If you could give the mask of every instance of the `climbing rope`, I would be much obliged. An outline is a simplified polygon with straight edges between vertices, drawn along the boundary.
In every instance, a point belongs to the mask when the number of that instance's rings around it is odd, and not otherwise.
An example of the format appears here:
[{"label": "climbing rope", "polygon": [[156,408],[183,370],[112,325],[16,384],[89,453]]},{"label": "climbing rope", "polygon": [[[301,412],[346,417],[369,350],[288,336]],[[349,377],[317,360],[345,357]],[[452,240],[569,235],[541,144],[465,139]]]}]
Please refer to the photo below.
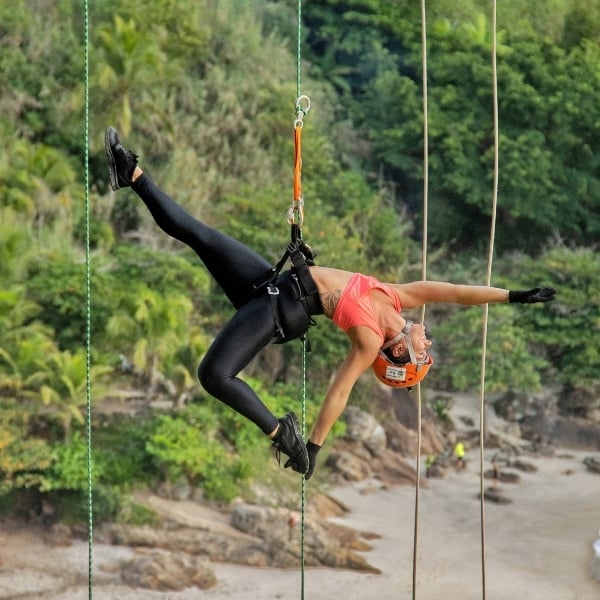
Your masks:
[{"label": "climbing rope", "polygon": [[[301,477],[301,538],[300,542],[301,548],[301,590],[300,599],[304,600],[305,588],[305,534],[306,528],[305,517],[306,495],[306,482],[303,475]],[[307,342],[305,336],[302,341],[302,413],[301,417],[302,429],[302,438],[306,439],[306,370]]]},{"label": "climbing rope", "polygon": [[85,91],[84,110],[84,155],[85,189],[85,275],[86,301],[86,416],[87,464],[87,501],[88,523],[88,596],[91,600],[93,595],[93,504],[92,481],[92,446],[91,423],[91,271],[90,248],[89,167],[89,19],[88,0],[83,0],[84,24],[84,87]]},{"label": "climbing rope", "polygon": [[[496,0],[492,1],[492,71],[493,93],[493,119],[494,141],[494,165],[491,225],[486,278],[486,285],[490,287],[491,281],[495,236],[499,171],[499,128],[498,105],[497,66],[497,21]],[[484,477],[484,456],[486,431],[485,414],[485,388],[487,335],[488,327],[489,305],[485,304],[483,308],[484,316],[483,320],[482,353],[480,380],[480,444],[479,448],[480,460],[480,508],[481,542],[482,597],[485,600],[486,596],[486,562],[485,525],[485,500]]]},{"label": "climbing rope", "polygon": [[[287,220],[291,227],[291,242],[301,241],[304,216],[304,201],[302,193],[301,173],[302,169],[302,148],[301,144],[304,119],[310,108],[310,99],[301,93],[301,47],[302,25],[302,0],[297,0],[297,42],[296,65],[296,93],[294,131],[294,149],[293,194],[292,202],[287,213]],[[301,485],[300,562],[301,581],[300,586],[300,599],[305,600],[305,544],[306,522],[306,482],[302,474],[301,479]],[[302,339],[301,398],[301,421],[302,437],[306,440],[306,419],[307,345],[307,338],[305,334]]]},{"label": "climbing rope", "polygon": [[[427,75],[428,71],[427,62],[426,8],[425,0],[421,0],[422,40],[422,66],[423,140],[424,150],[423,155],[424,183],[423,194],[422,269],[422,281],[427,280],[427,255],[428,233],[428,191],[429,181],[428,140],[429,135],[428,128],[428,96]],[[415,502],[413,553],[412,594],[413,600],[416,598],[417,581],[418,524],[419,520],[419,500],[421,476],[422,419],[422,398],[420,382],[417,386],[417,444]],[[425,312],[425,305],[421,309],[420,321],[424,324]]]},{"label": "climbing rope", "polygon": [[295,148],[294,157],[293,196],[292,203],[288,209],[287,220],[292,227],[291,236],[293,242],[301,237],[301,230],[304,219],[304,201],[302,193],[301,175],[302,169],[302,134],[304,119],[310,108],[310,100],[308,96],[304,95],[298,95],[295,104],[296,117],[294,121],[294,144]]},{"label": "climbing rope", "polygon": [[[497,1],[492,0],[492,67],[493,101],[494,159],[494,165],[491,226],[486,277],[486,285],[491,286],[491,280],[495,237],[499,171],[499,128],[498,105],[497,64]],[[480,506],[481,544],[482,597],[486,600],[486,562],[484,464],[485,438],[485,394],[486,356],[489,304],[483,306],[484,313],[482,339],[482,355],[480,377]],[[427,280],[427,233],[428,211],[428,136],[427,71],[426,0],[421,0],[422,36],[422,72],[424,139],[424,178],[422,272],[422,279]],[[420,382],[417,387],[417,471],[415,497],[412,598],[415,600],[416,596],[419,506],[419,495],[421,471],[421,459],[422,430],[421,423],[422,403]],[[424,320],[425,307],[421,311],[421,324]]]},{"label": "climbing rope", "polygon": [[297,35],[296,68],[296,93],[294,129],[295,154],[294,159],[293,196],[291,205],[288,210],[287,219],[292,228],[291,233],[292,242],[301,238],[301,229],[304,217],[304,211],[301,184],[301,169],[302,165],[301,150],[301,138],[304,119],[310,108],[310,99],[301,93],[301,62],[302,58],[301,53],[302,31],[302,0],[297,0],[297,27],[296,31]]}]

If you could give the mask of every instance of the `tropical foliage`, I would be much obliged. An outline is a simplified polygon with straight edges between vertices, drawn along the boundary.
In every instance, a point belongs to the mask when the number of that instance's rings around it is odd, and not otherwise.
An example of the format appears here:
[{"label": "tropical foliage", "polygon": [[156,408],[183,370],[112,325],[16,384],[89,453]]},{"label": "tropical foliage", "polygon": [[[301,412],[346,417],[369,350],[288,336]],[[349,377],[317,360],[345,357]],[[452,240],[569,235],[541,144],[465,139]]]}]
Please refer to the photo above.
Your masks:
[{"label": "tropical foliage", "polygon": [[[0,491],[5,495],[22,491],[80,496],[87,490],[85,423],[87,400],[93,399],[94,482],[106,516],[118,509],[115,497],[133,485],[165,478],[202,486],[211,498],[229,499],[237,492],[230,483],[269,473],[268,445],[253,425],[205,395],[196,380],[196,367],[212,338],[232,313],[194,254],[160,233],[133,193],[109,191],[102,141],[104,127],[114,124],[154,178],[186,208],[277,262],[288,240],[286,212],[291,199],[292,126],[298,89],[313,101],[303,129],[303,190],[306,204],[305,239],[318,251],[317,263],[376,274],[386,280],[405,281],[421,277],[424,160],[421,19],[419,3],[409,0],[327,0],[304,3],[301,62],[296,63],[296,0],[146,0],[143,11],[134,0],[108,0],[90,4],[88,38],[80,2],[17,0],[0,5],[1,64],[0,141],[5,151],[0,172]],[[515,288],[549,283],[559,289],[558,301],[545,307],[490,306],[487,388],[531,390],[550,381],[574,387],[597,385],[600,362],[599,204],[598,137],[600,77],[600,7],[593,0],[515,0],[499,3],[497,69],[499,94],[500,160],[494,284]],[[484,280],[490,223],[494,157],[490,3],[483,0],[433,0],[427,3],[428,159],[428,277],[480,285]],[[428,382],[437,389],[470,390],[478,387],[482,309],[441,306],[427,309],[428,329],[434,336],[437,364]],[[276,412],[299,408],[300,343],[268,348],[246,371],[267,404]],[[308,422],[313,419],[320,398],[346,349],[345,338],[326,321],[310,331]],[[352,401],[368,399],[375,383],[365,376]],[[89,124],[84,121],[86,49],[89,57]],[[88,308],[86,255],[89,259],[91,304]]]}]

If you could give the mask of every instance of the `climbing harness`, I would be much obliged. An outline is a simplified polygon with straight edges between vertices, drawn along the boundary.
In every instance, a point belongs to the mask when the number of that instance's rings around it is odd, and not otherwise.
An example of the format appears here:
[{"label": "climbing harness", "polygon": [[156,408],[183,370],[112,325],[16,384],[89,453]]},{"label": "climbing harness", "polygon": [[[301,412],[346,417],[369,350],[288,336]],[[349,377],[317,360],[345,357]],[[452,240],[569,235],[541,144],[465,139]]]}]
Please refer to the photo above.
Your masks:
[{"label": "climbing harness", "polygon": [[[299,239],[289,243],[281,260],[267,271],[264,276],[254,283],[253,287],[256,293],[265,288],[270,299],[276,330],[274,334],[274,343],[283,343],[295,338],[286,336],[281,303],[281,285],[290,280],[294,290],[296,299],[302,304],[309,326],[313,326],[317,323],[312,319],[312,315],[322,314],[323,310],[316,285],[310,274],[309,265],[314,264],[311,251]],[[292,268],[289,274],[280,274],[281,270],[288,259],[292,261]],[[302,340],[307,334],[301,334]]]},{"label": "climbing harness", "polygon": [[[287,221],[291,228],[290,234],[291,240],[279,262],[265,273],[264,277],[255,282],[254,289],[258,290],[265,286],[271,300],[271,305],[276,326],[276,343],[286,342],[281,320],[279,301],[280,290],[275,283],[285,263],[290,259],[293,265],[292,271],[298,290],[298,298],[304,306],[308,315],[315,314],[322,314],[323,310],[319,298],[317,288],[307,267],[314,264],[314,254],[311,248],[302,241],[302,227],[304,219],[304,199],[302,194],[301,177],[302,160],[301,147],[301,137],[304,119],[310,108],[310,99],[305,95],[299,95],[295,102],[296,117],[294,121],[294,138],[295,144],[294,161],[293,194],[292,202],[287,212]],[[314,320],[310,319],[310,325],[315,325]]]},{"label": "climbing harness", "polygon": [[318,314],[323,314],[323,308],[320,301],[318,289],[309,271],[309,265],[312,260],[307,258],[302,249],[307,247],[304,244],[296,242],[291,242],[288,246],[291,261],[293,265],[292,271],[299,285],[300,299],[309,315]]},{"label": "climbing harness", "polygon": [[[300,48],[298,53],[298,93],[295,104],[294,137],[294,147],[293,198],[287,212],[287,221],[291,228],[290,233],[291,240],[279,262],[266,272],[264,276],[253,284],[256,291],[266,286],[271,301],[271,305],[276,326],[275,343],[286,341],[280,311],[280,305],[279,301],[280,291],[276,284],[277,279],[287,260],[291,259],[293,277],[297,286],[298,298],[305,308],[307,315],[322,314],[323,312],[316,285],[310,275],[308,267],[314,264],[315,255],[311,248],[302,241],[302,227],[304,220],[304,202],[301,179],[302,171],[302,133],[305,117],[310,109],[310,97],[299,94],[300,75]],[[298,19],[301,18],[301,2],[298,1]],[[309,325],[316,325],[314,320],[310,319]],[[300,31],[298,37],[298,49],[300,46]],[[306,351],[310,351],[309,343]]]}]

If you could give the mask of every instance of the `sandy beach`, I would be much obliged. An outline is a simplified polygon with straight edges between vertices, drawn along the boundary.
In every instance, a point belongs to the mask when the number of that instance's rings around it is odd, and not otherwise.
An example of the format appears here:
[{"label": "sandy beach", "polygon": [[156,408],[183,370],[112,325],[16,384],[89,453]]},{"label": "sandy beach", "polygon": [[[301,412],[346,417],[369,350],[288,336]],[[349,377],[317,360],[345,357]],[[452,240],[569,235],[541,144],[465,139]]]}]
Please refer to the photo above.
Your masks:
[{"label": "sandy beach", "polygon": [[[525,457],[539,468],[536,473],[521,473],[520,484],[500,484],[500,489],[512,502],[508,504],[485,503],[485,588],[487,600],[592,600],[600,598],[600,583],[591,578],[592,545],[600,527],[600,476],[587,472],[581,461],[587,454],[560,450],[554,458]],[[392,600],[412,597],[415,488],[406,487],[383,490],[378,482],[371,481],[331,490],[333,495],[351,508],[351,514],[338,521],[360,531],[376,533],[381,537],[370,542],[374,548],[364,556],[383,573],[376,575],[321,569],[295,570],[257,569],[225,564],[213,564],[219,582],[213,589],[162,593],[126,587],[120,583],[115,564],[133,553],[130,549],[94,543],[93,596],[96,600],[226,600],[265,599],[288,600],[303,598],[316,600],[336,598]],[[449,473],[445,478],[429,480],[420,493],[419,506],[416,597],[431,600],[443,599],[472,600],[483,598],[478,454],[472,452],[467,470]],[[88,545],[77,541],[67,547],[50,547],[32,533],[1,530],[0,599],[82,600],[88,597]]]}]

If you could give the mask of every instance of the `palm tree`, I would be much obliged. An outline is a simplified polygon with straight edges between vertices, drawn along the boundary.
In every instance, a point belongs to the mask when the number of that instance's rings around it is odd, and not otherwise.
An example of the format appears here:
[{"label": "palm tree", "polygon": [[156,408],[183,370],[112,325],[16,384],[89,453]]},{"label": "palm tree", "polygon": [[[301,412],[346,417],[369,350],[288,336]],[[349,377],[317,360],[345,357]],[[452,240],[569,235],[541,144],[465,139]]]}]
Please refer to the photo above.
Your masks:
[{"label": "palm tree", "polygon": [[189,336],[189,317],[193,308],[190,300],[182,295],[163,296],[143,286],[137,295],[133,308],[126,307],[109,319],[106,330],[109,337],[121,345],[120,351],[126,345],[130,345],[135,367],[142,372],[148,383],[152,386],[162,375],[159,364],[174,356],[177,351],[184,345]]},{"label": "palm tree", "polygon": [[92,77],[92,86],[97,88],[92,95],[99,103],[94,112],[100,115],[104,124],[111,122],[127,135],[131,132],[134,108],[138,109],[144,98],[156,84],[164,85],[163,77],[168,63],[160,48],[157,34],[152,31],[140,31],[133,19],[126,20],[115,14],[114,24],[106,24],[98,27],[96,45],[99,51],[96,71]]},{"label": "palm tree", "polygon": [[[62,426],[65,442],[70,439],[73,421],[82,424],[85,420],[83,409],[87,402],[87,359],[84,351],[79,351],[73,354],[67,351],[52,354],[43,366],[44,372],[44,381],[37,392],[31,392],[30,395],[36,396],[46,408],[48,413],[58,418]],[[99,365],[92,365],[90,373],[91,380],[95,381],[100,376],[111,371],[110,367]],[[96,385],[96,392],[100,394],[104,391],[104,385]]]},{"label": "palm tree", "polygon": [[[7,285],[12,281],[18,282],[23,280],[28,257],[31,255],[32,239],[23,222],[23,214],[18,213],[10,207],[0,208],[0,276],[3,282],[3,291],[7,291]],[[0,197],[9,205],[13,188],[5,187],[2,180],[2,171],[7,167],[4,163],[0,165]],[[0,311],[0,318],[6,313]]]},{"label": "palm tree", "polygon": [[4,347],[0,347],[0,393],[4,396],[22,399],[26,397],[33,391],[38,389],[45,379],[46,373],[44,363],[48,356],[53,355],[57,350],[53,340],[46,336],[44,332],[32,330],[23,333],[23,338],[13,345],[8,344]]}]

